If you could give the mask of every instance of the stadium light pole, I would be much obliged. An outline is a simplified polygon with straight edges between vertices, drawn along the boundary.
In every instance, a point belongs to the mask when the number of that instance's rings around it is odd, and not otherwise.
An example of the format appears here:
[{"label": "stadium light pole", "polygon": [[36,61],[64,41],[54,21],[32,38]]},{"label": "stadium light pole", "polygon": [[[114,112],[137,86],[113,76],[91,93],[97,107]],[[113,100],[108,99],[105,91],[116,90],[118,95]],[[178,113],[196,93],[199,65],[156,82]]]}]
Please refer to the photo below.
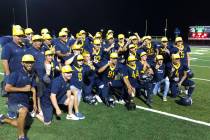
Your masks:
[{"label": "stadium light pole", "polygon": [[25,10],[26,22],[26,26],[28,29],[28,5],[27,0],[25,0]]},{"label": "stadium light pole", "polygon": [[15,26],[16,22],[15,13],[15,9],[13,7],[12,11],[13,15],[13,23]]},{"label": "stadium light pole", "polygon": [[147,20],[146,18],[145,25],[145,37],[147,34],[147,27],[148,29]]},{"label": "stadium light pole", "polygon": [[165,35],[164,33],[165,37],[167,34],[168,22],[166,17],[165,24],[165,30],[164,28]]}]

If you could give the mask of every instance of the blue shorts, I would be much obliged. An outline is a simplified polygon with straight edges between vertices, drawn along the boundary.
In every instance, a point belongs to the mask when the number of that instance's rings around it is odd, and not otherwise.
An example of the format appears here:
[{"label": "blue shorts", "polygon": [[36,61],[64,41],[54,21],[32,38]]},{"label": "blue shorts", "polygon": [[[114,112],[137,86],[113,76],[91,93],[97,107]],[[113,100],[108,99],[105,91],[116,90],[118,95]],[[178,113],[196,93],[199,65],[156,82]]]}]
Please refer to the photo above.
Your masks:
[{"label": "blue shorts", "polygon": [[13,119],[17,118],[18,114],[20,109],[24,107],[27,108],[29,108],[25,105],[21,104],[14,104],[8,103],[8,116],[9,118],[13,118]]},{"label": "blue shorts", "polygon": [[61,99],[57,100],[58,104],[64,105],[66,104],[64,104],[67,98],[67,96],[65,94]]}]

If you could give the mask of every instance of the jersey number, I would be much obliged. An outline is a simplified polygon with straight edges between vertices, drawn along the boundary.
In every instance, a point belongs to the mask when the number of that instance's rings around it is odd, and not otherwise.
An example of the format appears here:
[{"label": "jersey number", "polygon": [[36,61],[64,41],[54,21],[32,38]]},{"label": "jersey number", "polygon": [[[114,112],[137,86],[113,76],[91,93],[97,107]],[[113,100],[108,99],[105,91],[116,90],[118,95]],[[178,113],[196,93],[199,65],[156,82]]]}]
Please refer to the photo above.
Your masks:
[{"label": "jersey number", "polygon": [[113,71],[109,71],[108,74],[108,78],[114,78],[115,74],[115,72]]},{"label": "jersey number", "polygon": [[82,81],[82,73],[78,73],[78,77],[79,81]]}]

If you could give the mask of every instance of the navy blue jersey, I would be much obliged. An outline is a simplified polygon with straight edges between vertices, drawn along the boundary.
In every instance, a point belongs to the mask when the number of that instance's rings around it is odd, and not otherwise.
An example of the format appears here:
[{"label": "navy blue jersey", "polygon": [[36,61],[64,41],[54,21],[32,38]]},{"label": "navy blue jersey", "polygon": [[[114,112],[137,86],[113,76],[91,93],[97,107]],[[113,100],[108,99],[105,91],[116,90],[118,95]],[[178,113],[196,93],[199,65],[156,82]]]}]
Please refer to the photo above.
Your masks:
[{"label": "navy blue jersey", "polygon": [[52,81],[51,88],[51,94],[56,94],[56,96],[57,100],[61,100],[63,97],[63,95],[64,97],[69,89],[70,91],[70,84],[67,80],[66,82],[61,74],[60,76],[56,78]]},{"label": "navy blue jersey", "polygon": [[143,46],[142,49],[147,53],[148,59],[154,59],[155,55],[155,51],[156,53],[155,49],[156,49],[153,44],[151,44],[147,46]]},{"label": "navy blue jersey", "polygon": [[[122,71],[123,67],[120,63],[116,63],[118,64],[114,67],[109,66],[104,72],[100,74],[100,77],[103,82],[106,83],[118,80],[121,80],[121,76],[123,72]],[[108,62],[109,61],[104,61],[100,64],[100,68],[101,67],[105,66]]]},{"label": "navy blue jersey", "polygon": [[26,53],[26,47],[24,46],[21,47],[17,45],[17,44],[12,41],[12,42],[6,44],[3,48],[1,58],[3,60],[8,60],[9,68],[9,69],[11,73],[17,71],[18,71],[22,68],[22,64],[21,63],[23,55],[27,54]]},{"label": "navy blue jersey", "polygon": [[187,60],[188,61],[187,57],[187,53],[191,52],[191,50],[189,46],[190,45],[184,45],[183,47],[179,49],[180,48],[174,47],[171,49],[172,54],[180,53],[179,54],[181,59],[181,63],[186,64],[188,64]]},{"label": "navy blue jersey", "polygon": [[[30,86],[35,87],[36,85],[34,77],[34,75],[32,74],[27,73],[23,68],[21,69],[19,69],[19,71],[14,72],[10,74],[8,79],[7,84],[9,84],[15,87],[16,87],[20,88],[25,86],[28,85],[32,85]],[[8,92],[8,100],[9,104],[21,104],[25,106],[25,107],[29,107],[29,97],[31,96],[31,92],[11,92],[13,93]]]},{"label": "navy blue jersey", "polygon": [[82,89],[83,85],[83,79],[85,71],[86,70],[82,67],[79,68],[79,67],[73,65],[72,67],[73,71],[71,80],[70,81],[71,85],[72,85],[79,89]]},{"label": "navy blue jersey", "polygon": [[103,61],[104,60],[104,56],[108,54],[102,50],[104,49],[99,49],[99,51],[94,53],[93,54],[93,49],[90,54],[91,56],[91,60],[93,61],[94,67],[95,65],[98,69],[99,66],[99,63]]},{"label": "navy blue jersey", "polygon": [[176,70],[172,73],[171,74],[171,75],[170,79],[173,80],[175,79],[173,78],[178,78],[177,82],[178,80],[179,82],[184,75],[184,72],[186,72],[190,69],[189,68],[186,64],[179,63],[181,64],[179,66],[175,66],[171,63],[169,63],[166,65],[166,69],[170,71],[170,72],[172,72],[172,68],[173,68]]},{"label": "navy blue jersey", "polygon": [[[162,45],[158,48],[159,52],[159,55],[162,55],[164,59],[163,61],[165,64],[171,61],[171,54],[170,56],[171,52],[171,47],[169,46],[168,45],[165,49]],[[167,52],[167,50],[168,50],[168,51]]]},{"label": "navy blue jersey", "polygon": [[139,87],[139,83],[138,80],[140,75],[140,71],[141,72],[143,68],[142,65],[135,64],[135,66],[131,66],[127,64],[123,69],[123,77],[128,78],[130,82],[133,87],[137,88]]}]

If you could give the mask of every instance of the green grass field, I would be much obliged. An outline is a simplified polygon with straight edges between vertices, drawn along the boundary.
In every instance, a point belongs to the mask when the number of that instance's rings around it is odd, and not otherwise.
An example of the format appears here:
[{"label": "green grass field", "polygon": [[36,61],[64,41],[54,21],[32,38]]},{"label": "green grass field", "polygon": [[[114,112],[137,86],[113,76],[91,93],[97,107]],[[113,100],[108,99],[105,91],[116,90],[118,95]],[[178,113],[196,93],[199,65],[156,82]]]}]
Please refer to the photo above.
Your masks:
[{"label": "green grass field", "polygon": [[[108,108],[101,104],[96,106],[92,106],[82,103],[80,109],[86,116],[86,119],[81,121],[69,121],[65,119],[65,114],[63,114],[61,120],[54,120],[51,126],[44,126],[42,123],[35,119],[28,131],[28,137],[32,140],[68,140],[72,139],[79,140],[99,140],[103,139],[108,140],[125,140],[129,139],[134,140],[136,139],[141,140],[210,140],[210,127],[189,122],[145,111],[138,109],[135,111],[127,111],[125,107],[121,105],[118,105],[114,108]],[[175,103],[175,99],[168,97],[168,102],[162,102],[161,98],[157,96],[154,97],[153,109],[162,111],[210,123],[210,114],[209,116],[210,108],[210,82],[202,80],[194,79],[196,83],[196,89],[193,96],[193,105],[188,107],[181,106]],[[210,49],[205,48],[201,49],[197,48],[191,48],[192,52],[191,57],[192,57],[191,66],[196,78],[198,78],[210,80]],[[16,139],[17,135],[16,129],[8,125],[2,125],[0,128],[0,140],[12,140]],[[6,113],[5,98],[0,98],[0,113]],[[141,100],[135,99],[137,104],[141,106],[147,107]],[[208,67],[201,67],[206,66]]]}]

